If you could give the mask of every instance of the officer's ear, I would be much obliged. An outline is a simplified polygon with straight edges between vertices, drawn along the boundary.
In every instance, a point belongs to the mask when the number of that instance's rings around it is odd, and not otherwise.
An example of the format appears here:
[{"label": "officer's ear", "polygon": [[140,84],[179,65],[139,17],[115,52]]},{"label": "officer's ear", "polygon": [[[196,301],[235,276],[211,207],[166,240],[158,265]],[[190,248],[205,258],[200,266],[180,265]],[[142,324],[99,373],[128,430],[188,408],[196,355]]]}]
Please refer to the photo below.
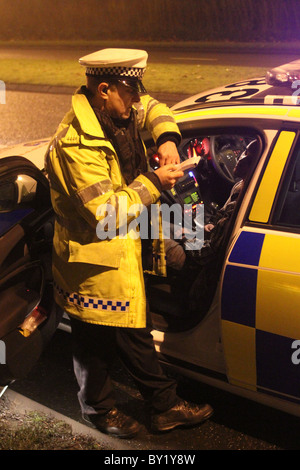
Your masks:
[{"label": "officer's ear", "polygon": [[107,99],[107,93],[109,86],[109,84],[105,82],[101,82],[103,83],[100,83],[98,87],[98,91],[101,97],[101,98],[106,99]]}]

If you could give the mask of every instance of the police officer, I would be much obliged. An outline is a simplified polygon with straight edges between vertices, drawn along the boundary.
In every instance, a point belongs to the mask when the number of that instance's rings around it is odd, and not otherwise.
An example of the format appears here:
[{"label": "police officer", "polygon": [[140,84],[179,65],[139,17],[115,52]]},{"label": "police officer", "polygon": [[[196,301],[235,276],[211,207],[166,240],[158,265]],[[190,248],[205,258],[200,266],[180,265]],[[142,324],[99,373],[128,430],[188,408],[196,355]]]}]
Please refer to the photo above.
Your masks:
[{"label": "police officer", "polygon": [[[80,389],[78,395],[82,413],[102,432],[125,438],[133,437],[139,430],[138,422],[118,409],[109,372],[110,364],[116,349],[150,408],[153,431],[165,431],[181,425],[198,424],[213,414],[210,405],[192,405],[180,400],[176,393],[176,383],[164,375],[157,358],[151,334],[151,327],[147,314],[142,261],[142,240],[131,233],[131,222],[137,216],[129,209],[137,204],[144,207],[157,203],[162,190],[171,189],[183,173],[174,166],[179,160],[176,146],[180,141],[180,133],[169,108],[146,94],[142,81],[148,54],[142,50],[103,49],[80,59],[80,64],[86,67],[87,84],[77,91],[72,100],[72,107],[61,123],[49,147],[46,157],[46,167],[50,181],[52,202],[56,216],[53,258],[53,271],[56,302],[70,315],[74,348],[74,369]],[[153,173],[148,170],[144,147],[139,132],[143,127],[149,129],[158,148],[161,166]],[[165,274],[165,256],[163,240],[159,237],[153,243],[153,273]],[[111,234],[110,220],[114,221],[115,233]]]}]

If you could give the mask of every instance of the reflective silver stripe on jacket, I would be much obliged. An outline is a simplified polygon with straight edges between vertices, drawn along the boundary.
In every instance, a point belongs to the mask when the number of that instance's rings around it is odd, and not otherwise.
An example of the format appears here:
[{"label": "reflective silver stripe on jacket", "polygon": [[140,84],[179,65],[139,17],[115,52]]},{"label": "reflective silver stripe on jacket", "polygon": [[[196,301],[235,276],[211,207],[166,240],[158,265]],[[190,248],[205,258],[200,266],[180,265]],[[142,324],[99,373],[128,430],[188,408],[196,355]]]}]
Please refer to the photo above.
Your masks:
[{"label": "reflective silver stripe on jacket", "polygon": [[113,186],[111,180],[107,179],[100,182],[95,183],[88,187],[80,191],[71,198],[74,199],[81,205],[83,205],[97,197],[102,195],[108,192],[113,190]]},{"label": "reflective silver stripe on jacket", "polygon": [[138,181],[133,181],[128,187],[131,189],[135,190],[138,194],[143,204],[146,206],[150,205],[152,202],[152,198],[150,193],[146,186],[142,183]]},{"label": "reflective silver stripe on jacket", "polygon": [[[135,105],[137,112],[138,127],[139,125],[140,129],[143,125],[145,119],[146,113],[141,101],[137,103]],[[159,103],[156,99],[152,98],[148,103],[147,108],[147,113],[148,113]]]},{"label": "reflective silver stripe on jacket", "polygon": [[147,113],[148,113],[158,104],[160,103],[156,100],[154,99],[151,99],[148,103],[147,109]]},{"label": "reflective silver stripe on jacket", "polygon": [[171,123],[175,123],[175,121],[173,117],[168,115],[169,116],[163,115],[160,116],[151,121],[149,128],[150,132],[158,125],[162,123],[171,122]]}]

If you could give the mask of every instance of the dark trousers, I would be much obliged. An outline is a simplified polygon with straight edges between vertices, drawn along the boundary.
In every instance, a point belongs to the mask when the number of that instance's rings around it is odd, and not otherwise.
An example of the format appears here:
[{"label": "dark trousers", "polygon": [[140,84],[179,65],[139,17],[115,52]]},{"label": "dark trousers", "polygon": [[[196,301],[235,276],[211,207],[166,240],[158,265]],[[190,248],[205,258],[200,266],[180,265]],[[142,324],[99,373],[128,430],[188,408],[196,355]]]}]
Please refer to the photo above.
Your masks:
[{"label": "dark trousers", "polygon": [[165,375],[159,363],[155,349],[150,327],[138,329],[110,327],[86,323],[72,318],[71,322],[73,342],[73,352],[74,370],[80,390],[78,394],[79,403],[83,414],[90,415],[95,414],[103,414],[115,406],[116,400],[110,374],[111,365],[117,354],[134,380],[139,391],[152,410],[159,412],[164,411],[174,406],[178,399],[176,392],[176,382]]}]

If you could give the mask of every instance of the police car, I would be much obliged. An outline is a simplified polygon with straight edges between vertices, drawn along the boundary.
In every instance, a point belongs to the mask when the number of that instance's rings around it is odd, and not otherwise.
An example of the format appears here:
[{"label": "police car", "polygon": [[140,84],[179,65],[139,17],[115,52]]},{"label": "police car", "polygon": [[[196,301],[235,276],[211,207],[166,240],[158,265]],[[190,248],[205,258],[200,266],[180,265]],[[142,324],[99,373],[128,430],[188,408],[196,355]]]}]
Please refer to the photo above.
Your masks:
[{"label": "police car", "polygon": [[[179,149],[182,162],[196,156],[201,158],[196,168],[190,169],[171,191],[164,193],[162,200],[171,207],[175,203],[194,214],[199,206],[204,207],[206,223],[223,207],[237,181],[234,169],[250,143],[257,142],[256,151],[214,257],[208,264],[208,276],[200,277],[196,293],[200,294],[198,308],[179,307],[176,295],[180,286],[187,298],[193,291],[193,283],[202,272],[202,267],[183,278],[184,272],[169,269],[170,277],[165,280],[147,274],[147,286],[153,321],[153,337],[162,362],[189,377],[266,404],[293,414],[300,415],[300,141],[300,110],[298,96],[300,89],[300,60],[267,72],[267,76],[232,84],[194,96],[174,106],[173,110],[183,136]],[[40,169],[47,142],[23,147],[13,157],[10,149],[4,151],[0,167],[0,337],[7,356],[0,366],[0,385],[5,386],[13,380],[24,377],[37,360],[42,349],[55,330],[58,322],[65,323],[51,302],[51,274],[49,270],[49,251],[52,235],[51,211],[47,180]],[[152,167],[156,165],[154,144],[145,136]]]}]

